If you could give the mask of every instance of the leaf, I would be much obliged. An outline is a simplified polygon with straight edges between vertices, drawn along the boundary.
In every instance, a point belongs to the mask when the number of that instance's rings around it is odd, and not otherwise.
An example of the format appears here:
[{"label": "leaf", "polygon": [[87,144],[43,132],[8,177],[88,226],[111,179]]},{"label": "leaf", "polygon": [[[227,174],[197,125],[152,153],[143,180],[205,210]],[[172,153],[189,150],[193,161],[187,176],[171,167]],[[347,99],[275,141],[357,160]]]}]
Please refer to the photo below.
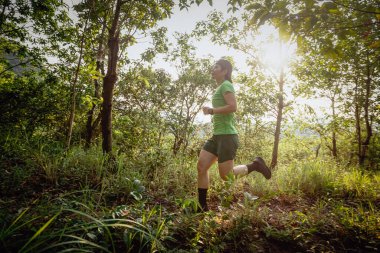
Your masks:
[{"label": "leaf", "polygon": [[287,1],[280,1],[278,2],[274,5],[274,6],[273,10],[276,11],[284,11],[288,13],[290,11],[286,8],[288,4]]},{"label": "leaf", "polygon": [[339,10],[337,9],[329,9],[329,11],[328,9],[329,13],[334,14],[339,14]]},{"label": "leaf", "polygon": [[29,240],[21,249],[19,252],[23,252],[24,249],[37,237],[48,227],[61,212],[59,212],[56,214],[40,228]]},{"label": "leaf", "polygon": [[258,196],[254,196],[247,192],[243,192],[245,193],[243,194],[245,198],[249,201],[253,201],[258,199],[259,197]]},{"label": "leaf", "polygon": [[303,48],[304,44],[304,38],[303,40],[302,36],[297,36],[297,47],[299,48]]},{"label": "leaf", "polygon": [[257,10],[263,8],[263,7],[262,5],[258,3],[253,3],[255,4],[250,4],[244,9],[249,10]]},{"label": "leaf", "polygon": [[288,25],[286,23],[282,23],[279,27],[279,35],[282,40],[287,41],[290,39],[291,35],[290,29]]},{"label": "leaf", "polygon": [[322,4],[321,9],[324,10],[329,11],[329,12],[334,10],[338,10],[337,7],[337,5],[333,2],[326,2]]},{"label": "leaf", "polygon": [[261,26],[262,25],[271,18],[273,17],[273,14],[269,12],[266,12],[265,14],[260,17],[260,22],[259,20],[258,26]]},{"label": "leaf", "polygon": [[378,40],[374,42],[368,47],[373,48],[379,48],[380,46],[380,40]]},{"label": "leaf", "polygon": [[151,86],[148,79],[142,76],[139,76],[138,79],[139,80],[145,85],[145,88],[150,88]]},{"label": "leaf", "polygon": [[315,1],[313,0],[305,0],[306,8],[306,9],[310,9],[310,8],[314,7]]},{"label": "leaf", "polygon": [[250,20],[251,25],[252,24],[256,24],[257,25],[263,16],[264,16],[268,14],[268,11],[264,9],[259,9],[261,10],[256,11],[253,16]]},{"label": "leaf", "polygon": [[97,236],[95,234],[91,233],[87,233],[87,235],[90,239],[94,241],[97,240]]},{"label": "leaf", "polygon": [[336,50],[333,48],[329,47],[325,49],[324,52],[323,52],[326,57],[333,59],[337,59],[339,55],[338,54]]},{"label": "leaf", "polygon": [[10,226],[11,227],[17,223],[22,217],[30,208],[26,208],[22,213],[21,211],[21,214],[14,220]]},{"label": "leaf", "polygon": [[140,193],[133,191],[129,194],[132,195],[135,200],[140,201],[142,199],[142,195]]}]

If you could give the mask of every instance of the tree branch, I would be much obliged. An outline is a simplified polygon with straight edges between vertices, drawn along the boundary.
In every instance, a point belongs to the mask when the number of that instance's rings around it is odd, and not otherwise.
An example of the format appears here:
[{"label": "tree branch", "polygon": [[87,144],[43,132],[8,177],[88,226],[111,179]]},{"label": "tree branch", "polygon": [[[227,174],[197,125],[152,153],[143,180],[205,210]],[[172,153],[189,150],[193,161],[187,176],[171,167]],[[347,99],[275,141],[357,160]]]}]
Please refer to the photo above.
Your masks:
[{"label": "tree branch", "polygon": [[10,67],[9,67],[1,72],[0,71],[0,76],[9,70],[21,65],[26,64],[32,61],[33,60],[35,59],[31,59],[25,62],[21,62],[17,64]]},{"label": "tree branch", "polygon": [[0,33],[1,35],[5,35],[5,34],[13,32],[19,30],[27,28],[26,29],[33,27],[32,25],[30,26],[23,25],[25,26],[15,28],[10,30],[1,31]]},{"label": "tree branch", "polygon": [[340,30],[351,29],[355,28],[359,28],[368,26],[378,24],[380,24],[380,21],[374,21],[376,22],[366,23],[368,24],[363,24],[355,26],[339,27],[320,27],[323,29],[330,29],[328,28],[335,30],[335,31]]},{"label": "tree branch", "polygon": [[5,9],[9,6],[5,3],[4,3],[1,15],[0,26],[0,32],[2,29],[3,24],[6,19],[7,15],[5,15]]},{"label": "tree branch", "polygon": [[335,0],[330,0],[333,2],[337,5],[339,5],[349,9],[354,10],[360,12],[371,14],[380,14],[380,12],[373,11],[369,11],[360,9],[346,5]]}]

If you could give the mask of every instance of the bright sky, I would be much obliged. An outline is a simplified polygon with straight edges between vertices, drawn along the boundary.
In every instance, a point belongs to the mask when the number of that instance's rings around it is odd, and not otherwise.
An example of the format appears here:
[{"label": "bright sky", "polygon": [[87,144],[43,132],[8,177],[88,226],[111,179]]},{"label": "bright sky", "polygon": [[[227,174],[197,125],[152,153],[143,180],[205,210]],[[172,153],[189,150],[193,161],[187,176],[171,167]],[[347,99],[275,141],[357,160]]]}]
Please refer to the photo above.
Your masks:
[{"label": "bright sky", "polygon": [[[158,26],[164,26],[168,28],[168,33],[170,42],[175,43],[173,36],[174,32],[189,33],[194,29],[197,22],[207,19],[207,15],[212,11],[215,10],[227,13],[227,6],[228,0],[213,0],[213,6],[210,6],[206,0],[198,6],[194,4],[187,10],[180,10],[178,6],[176,6],[171,17],[158,23]],[[216,60],[224,56],[232,56],[236,61],[236,68],[239,70],[246,70],[245,65],[245,55],[233,49],[229,49],[226,47],[213,44],[206,38],[195,42],[194,46],[197,48],[196,53],[197,57],[205,57],[211,54]],[[131,58],[139,58],[144,49],[148,47],[148,43],[139,43],[129,48],[128,53]],[[166,69],[170,73],[176,77],[175,69],[172,67],[170,62],[164,62],[161,57],[157,57],[155,66]]]}]

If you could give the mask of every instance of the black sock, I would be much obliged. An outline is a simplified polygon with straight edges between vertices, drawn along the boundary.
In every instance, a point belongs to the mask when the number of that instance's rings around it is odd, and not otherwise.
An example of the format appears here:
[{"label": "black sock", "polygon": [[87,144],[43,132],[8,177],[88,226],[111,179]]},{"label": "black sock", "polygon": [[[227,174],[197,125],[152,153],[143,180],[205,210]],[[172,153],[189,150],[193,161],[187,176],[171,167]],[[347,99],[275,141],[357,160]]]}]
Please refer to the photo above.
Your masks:
[{"label": "black sock", "polygon": [[257,165],[254,163],[258,163],[255,161],[250,164],[248,164],[246,165],[248,169],[248,173],[250,173],[255,170],[255,169]]},{"label": "black sock", "polygon": [[207,190],[209,189],[205,188],[207,189],[202,188],[198,188],[198,197],[200,205],[203,211],[208,211],[207,200]]}]

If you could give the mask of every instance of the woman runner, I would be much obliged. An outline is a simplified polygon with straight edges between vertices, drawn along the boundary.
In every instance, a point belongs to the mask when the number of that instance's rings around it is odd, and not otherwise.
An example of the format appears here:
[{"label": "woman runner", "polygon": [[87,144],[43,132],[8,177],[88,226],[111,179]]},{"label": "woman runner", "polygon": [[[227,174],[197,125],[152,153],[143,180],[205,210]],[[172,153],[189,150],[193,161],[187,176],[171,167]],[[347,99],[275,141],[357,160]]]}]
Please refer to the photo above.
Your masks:
[{"label": "woman runner", "polygon": [[259,172],[267,179],[271,179],[271,172],[261,157],[256,157],[253,162],[247,165],[239,165],[234,167],[234,160],[238,146],[238,133],[235,127],[234,113],[237,109],[237,105],[235,95],[235,91],[231,81],[232,67],[230,62],[224,59],[220,59],[215,64],[212,70],[212,76],[218,85],[218,87],[212,97],[212,107],[203,107],[203,114],[213,116],[213,135],[204,145],[200,153],[197,165],[198,175],[198,199],[202,211],[208,211],[207,200],[207,193],[209,185],[209,176],[208,171],[214,162],[218,161],[218,168],[220,177],[224,180],[227,180],[227,175],[232,172],[235,175],[243,176],[255,171]]}]

